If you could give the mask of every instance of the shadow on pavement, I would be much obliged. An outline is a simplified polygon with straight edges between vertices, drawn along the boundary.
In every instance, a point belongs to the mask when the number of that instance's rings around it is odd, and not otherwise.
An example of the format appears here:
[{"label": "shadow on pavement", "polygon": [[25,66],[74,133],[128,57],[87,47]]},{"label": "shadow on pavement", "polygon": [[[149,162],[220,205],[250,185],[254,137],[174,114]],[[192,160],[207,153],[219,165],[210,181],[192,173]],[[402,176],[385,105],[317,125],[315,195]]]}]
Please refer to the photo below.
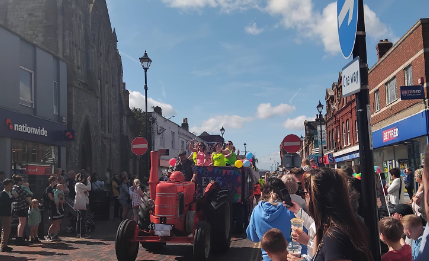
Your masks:
[{"label": "shadow on pavement", "polygon": [[5,261],[25,261],[36,260],[35,258],[31,258],[31,259],[23,257],[16,257],[12,256],[0,255],[0,260]]},{"label": "shadow on pavement", "polygon": [[39,247],[49,249],[67,250],[75,250],[79,248],[72,247],[70,244],[64,243],[49,243],[47,244],[37,245],[34,247]]},{"label": "shadow on pavement", "polygon": [[66,243],[82,245],[109,245],[103,242],[95,241],[86,240],[83,240],[79,241],[65,241]]},{"label": "shadow on pavement", "polygon": [[[42,251],[24,251],[14,250],[13,252],[14,254],[31,255],[49,256],[55,256],[53,255],[62,256],[67,256],[68,254],[54,252]],[[25,258],[24,260],[30,260],[26,258]],[[2,259],[1,259],[2,261],[4,260]],[[35,260],[37,259],[32,259]]]}]

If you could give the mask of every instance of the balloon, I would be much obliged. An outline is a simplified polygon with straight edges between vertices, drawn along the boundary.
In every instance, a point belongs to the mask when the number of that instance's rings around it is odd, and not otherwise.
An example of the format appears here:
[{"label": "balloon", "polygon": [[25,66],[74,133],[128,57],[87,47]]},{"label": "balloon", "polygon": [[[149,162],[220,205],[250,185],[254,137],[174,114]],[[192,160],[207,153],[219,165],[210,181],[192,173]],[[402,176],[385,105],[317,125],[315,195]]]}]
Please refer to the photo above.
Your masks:
[{"label": "balloon", "polygon": [[175,158],[171,158],[169,161],[169,165],[171,166],[175,166],[177,160]]},{"label": "balloon", "polygon": [[243,166],[243,162],[239,160],[238,159],[235,163],[235,167],[240,168]]},{"label": "balloon", "polygon": [[246,155],[246,158],[249,160],[253,158],[253,154],[250,152],[249,151]]},{"label": "balloon", "polygon": [[252,158],[248,160],[250,161],[251,163],[253,159]]},{"label": "balloon", "polygon": [[245,160],[243,164],[244,167],[250,167],[251,163],[249,162],[251,161]]},{"label": "balloon", "polygon": [[379,166],[374,166],[374,170],[377,174],[381,173],[381,170]]}]

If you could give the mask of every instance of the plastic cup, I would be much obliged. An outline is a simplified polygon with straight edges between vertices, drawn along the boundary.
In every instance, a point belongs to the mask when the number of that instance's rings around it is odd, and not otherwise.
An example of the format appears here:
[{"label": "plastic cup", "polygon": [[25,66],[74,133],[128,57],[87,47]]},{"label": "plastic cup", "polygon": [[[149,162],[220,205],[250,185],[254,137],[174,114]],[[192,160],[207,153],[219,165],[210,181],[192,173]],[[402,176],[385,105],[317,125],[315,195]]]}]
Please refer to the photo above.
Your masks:
[{"label": "plastic cup", "polygon": [[287,247],[288,254],[291,254],[297,257],[301,257],[301,252],[302,248],[300,244],[298,243],[289,242],[288,246]]},{"label": "plastic cup", "polygon": [[302,219],[297,217],[298,218],[295,218],[291,219],[291,226],[294,227],[299,230],[303,231],[303,223],[304,223]]}]

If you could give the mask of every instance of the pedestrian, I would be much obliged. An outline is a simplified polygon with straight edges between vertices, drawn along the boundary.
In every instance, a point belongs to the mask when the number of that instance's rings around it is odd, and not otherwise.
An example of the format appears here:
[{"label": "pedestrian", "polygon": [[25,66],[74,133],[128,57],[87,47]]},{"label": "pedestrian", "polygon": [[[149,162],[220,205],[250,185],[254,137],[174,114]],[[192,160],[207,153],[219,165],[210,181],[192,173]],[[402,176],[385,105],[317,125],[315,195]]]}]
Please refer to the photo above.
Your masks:
[{"label": "pedestrian", "polygon": [[118,199],[122,208],[122,211],[121,220],[123,220],[127,219],[130,202],[130,197],[129,192],[128,181],[129,183],[128,175],[126,172],[122,172],[121,175],[121,184],[119,188],[120,195],[119,193]]},{"label": "pedestrian", "polygon": [[1,238],[1,252],[10,252],[13,250],[8,244],[11,228],[12,216],[12,204],[14,200],[18,197],[18,193],[12,193],[13,181],[10,179],[4,179],[3,182],[4,190],[0,192],[0,221],[2,225]]},{"label": "pedestrian", "polygon": [[[291,219],[296,216],[284,206],[282,202],[282,191],[287,189],[284,183],[279,179],[270,177],[264,185],[262,191],[261,200],[253,210],[248,227],[246,231],[248,239],[254,242],[260,242],[265,233],[272,228],[276,228],[282,231],[288,242],[291,240],[290,234],[291,224]],[[261,249],[262,255],[264,261],[269,261],[271,260],[264,249]]]},{"label": "pedestrian", "polygon": [[382,256],[382,261],[413,261],[411,246],[407,244],[403,244],[401,241],[402,235],[404,230],[403,226],[400,221],[391,217],[385,217],[379,221],[380,237],[381,241],[389,246],[389,251]]},{"label": "pedestrian", "polygon": [[309,159],[303,159],[302,162],[301,167],[307,166],[311,166],[311,163]]},{"label": "pedestrian", "polygon": [[88,194],[91,189],[91,179],[90,175],[87,179],[87,184],[83,183],[85,179],[84,174],[78,173],[75,178],[75,183],[76,181],[75,187],[76,195],[74,203],[74,208],[77,212],[76,232],[78,238],[89,238],[89,235],[87,235],[86,228],[85,223],[86,225],[87,206],[89,203],[89,199]]},{"label": "pedestrian", "polygon": [[120,204],[118,200],[119,192],[119,184],[120,186],[119,178],[119,174],[115,174],[112,180],[112,191],[114,203],[114,210],[113,217],[114,219],[118,219],[119,217],[119,212]]},{"label": "pedestrian", "polygon": [[[357,209],[357,213],[359,216],[363,216],[363,205],[362,192],[362,188],[361,179],[356,178],[354,175],[354,171],[352,167],[348,166],[344,166],[339,170],[336,171],[341,172],[347,179],[347,182],[349,186],[349,187],[353,188],[353,192],[351,192],[352,197],[358,201],[356,203],[358,207]],[[351,202],[353,206],[353,204],[355,202]],[[354,168],[357,169],[358,167]],[[359,165],[354,165],[357,166]]]},{"label": "pedestrian", "polygon": [[414,193],[414,185],[415,181],[414,178],[414,174],[411,167],[409,167],[404,170],[404,175],[405,173],[404,179],[405,189],[406,189],[408,194],[411,201],[410,203],[412,203],[412,201]]},{"label": "pedestrian", "polygon": [[67,182],[67,186],[69,191],[68,196],[70,199],[74,201],[76,195],[75,186],[75,172],[72,170],[71,169],[68,173],[68,176],[66,182]]},{"label": "pedestrian", "polygon": [[404,234],[408,237],[406,238],[412,239],[412,256],[414,261],[417,257],[419,251],[424,229],[421,218],[415,215],[406,215],[406,216],[402,218],[401,222],[403,226],[404,230]]},{"label": "pedestrian", "polygon": [[[292,201],[296,202],[304,211],[308,212],[307,206],[306,205],[306,201],[299,195],[297,195],[298,189],[299,186],[297,181],[293,174],[286,174],[288,175],[284,175],[281,180],[282,180],[288,190],[290,196],[292,200]],[[301,187],[302,189],[302,184]]]},{"label": "pedestrian", "polygon": [[14,181],[13,191],[18,194],[18,195],[13,204],[13,212],[17,215],[19,220],[19,224],[17,230],[16,245],[21,246],[26,246],[27,244],[23,237],[23,233],[26,225],[28,214],[28,204],[25,197],[32,197],[26,190],[22,189],[21,185],[23,184],[23,180],[22,176],[16,175],[14,174],[12,177],[13,183]]},{"label": "pedestrian", "polygon": [[253,195],[256,200],[256,203],[258,203],[260,199],[261,195],[261,185],[258,180],[258,182],[255,183],[253,187]]},{"label": "pedestrian", "polygon": [[401,173],[399,168],[393,168],[389,170],[389,172],[393,181],[391,185],[389,186],[387,191],[389,196],[390,203],[393,204],[404,204],[405,200],[404,199],[404,193],[405,185],[402,179],[401,178]]},{"label": "pedestrian", "polygon": [[268,257],[273,261],[283,261],[287,259],[288,252],[287,249],[287,243],[288,243],[283,234],[281,230],[275,228],[271,228],[273,229],[268,230],[263,236],[261,240],[261,245],[262,249],[264,249],[267,254]]},{"label": "pedestrian", "polygon": [[419,185],[419,187],[416,193],[413,197],[412,202],[412,207],[416,215],[421,217],[426,223],[427,219],[427,218],[425,210],[424,197],[424,188],[422,179],[423,173],[423,169],[417,169],[415,172],[415,180]]},{"label": "pedestrian", "polygon": [[178,160],[173,168],[173,172],[175,171],[179,171],[183,173],[185,177],[185,181],[190,181],[195,183],[196,182],[197,174],[197,169],[193,161],[186,158],[186,152],[184,151],[180,151],[178,155],[179,156],[179,160]]},{"label": "pedestrian", "polygon": [[373,260],[367,239],[366,230],[353,211],[348,193],[348,186],[346,181],[346,177],[334,170],[322,167],[322,168],[311,170],[304,178],[304,186],[306,201],[308,205],[309,215],[314,219],[316,231],[314,248],[316,249],[313,260],[317,261],[328,260],[347,260],[358,261],[362,260],[371,261]]},{"label": "pedestrian", "polygon": [[132,219],[137,223],[138,223],[139,211],[140,206],[142,201],[142,197],[144,197],[144,193],[141,188],[140,185],[140,180],[138,179],[134,179],[133,184],[134,185],[130,187],[130,192],[132,203],[132,208],[133,214]]},{"label": "pedestrian", "polygon": [[59,231],[61,226],[61,222],[64,215],[64,210],[61,205],[65,203],[64,198],[58,202],[63,203],[58,206],[59,213],[57,212],[57,208],[55,203],[54,192],[55,187],[56,189],[58,178],[55,176],[51,176],[48,181],[49,181],[49,185],[45,191],[45,200],[48,202],[44,205],[48,205],[49,215],[49,219],[52,223],[48,230],[48,234],[46,238],[47,241],[62,241],[58,236]]},{"label": "pedestrian", "polygon": [[221,166],[226,166],[226,159],[230,157],[232,154],[232,152],[230,152],[227,150],[223,150],[222,145],[219,141],[215,145],[215,152],[213,152],[212,157],[212,162],[213,166],[218,166],[223,167]]},{"label": "pedestrian", "polygon": [[317,169],[318,167],[314,158],[313,157],[310,161],[311,166],[313,169]]},{"label": "pedestrian", "polygon": [[361,176],[360,165],[357,164],[352,167],[354,174],[353,172],[353,177],[359,180],[361,180]]},{"label": "pedestrian", "polygon": [[5,178],[5,173],[4,171],[0,171],[0,192],[4,190],[4,186],[3,182]]},{"label": "pedestrian", "polygon": [[39,202],[37,199],[33,199],[31,202],[30,208],[28,212],[28,225],[30,226],[31,236],[31,243],[41,243],[41,242],[38,238],[38,227],[41,221],[41,215],[39,207]]},{"label": "pedestrian", "polygon": [[[304,191],[302,183],[304,175],[304,170],[305,169],[293,167],[289,172],[289,174],[293,175],[296,181],[298,186],[297,191],[293,194],[300,196],[303,200],[305,197]],[[297,198],[297,203],[303,202],[302,200],[298,200]]]}]

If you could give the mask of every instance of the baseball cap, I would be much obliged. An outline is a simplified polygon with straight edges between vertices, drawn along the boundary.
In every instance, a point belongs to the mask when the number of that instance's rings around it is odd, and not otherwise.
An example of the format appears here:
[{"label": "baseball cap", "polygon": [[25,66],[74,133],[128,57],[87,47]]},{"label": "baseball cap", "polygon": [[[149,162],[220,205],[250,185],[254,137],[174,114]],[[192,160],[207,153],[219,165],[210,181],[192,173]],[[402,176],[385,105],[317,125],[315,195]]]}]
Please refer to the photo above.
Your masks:
[{"label": "baseball cap", "polygon": [[186,155],[186,151],[183,150],[179,151],[179,152],[178,156],[185,155]]},{"label": "baseball cap", "polygon": [[395,205],[391,214],[397,213],[403,216],[407,215],[414,214],[413,210],[411,206],[407,204],[399,204]]}]

